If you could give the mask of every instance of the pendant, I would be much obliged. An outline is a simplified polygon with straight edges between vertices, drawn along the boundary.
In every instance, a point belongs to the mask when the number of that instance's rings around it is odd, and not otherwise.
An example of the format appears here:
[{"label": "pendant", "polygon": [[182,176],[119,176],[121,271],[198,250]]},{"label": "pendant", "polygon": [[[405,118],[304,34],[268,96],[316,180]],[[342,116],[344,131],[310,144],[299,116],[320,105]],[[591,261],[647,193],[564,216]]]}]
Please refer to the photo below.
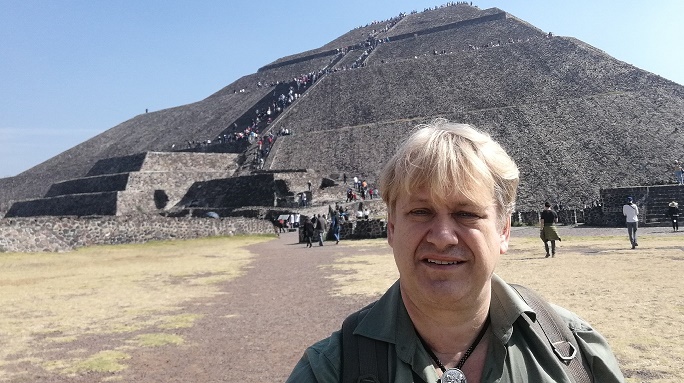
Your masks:
[{"label": "pendant", "polygon": [[440,382],[443,383],[467,383],[465,375],[460,369],[454,368],[450,368],[445,371],[442,376]]}]

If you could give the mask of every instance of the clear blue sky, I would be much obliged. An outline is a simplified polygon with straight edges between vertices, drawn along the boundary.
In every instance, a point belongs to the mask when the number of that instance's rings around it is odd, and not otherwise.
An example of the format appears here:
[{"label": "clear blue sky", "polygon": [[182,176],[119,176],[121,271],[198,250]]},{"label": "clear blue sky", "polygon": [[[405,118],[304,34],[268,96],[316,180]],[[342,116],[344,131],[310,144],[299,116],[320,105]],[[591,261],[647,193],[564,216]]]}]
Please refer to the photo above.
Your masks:
[{"label": "clear blue sky", "polygon": [[[316,1],[308,0],[272,1],[236,0],[179,1],[169,0],[128,0],[106,1],[80,0],[0,0],[0,177],[16,175],[148,109],[154,111],[198,101],[236,80],[281,57],[319,47],[351,29],[375,20],[385,20],[398,14],[440,5],[446,1],[371,0]],[[472,2],[481,8],[498,7],[548,32],[578,38],[621,60],[684,85],[684,0],[624,1],[487,0]]]}]

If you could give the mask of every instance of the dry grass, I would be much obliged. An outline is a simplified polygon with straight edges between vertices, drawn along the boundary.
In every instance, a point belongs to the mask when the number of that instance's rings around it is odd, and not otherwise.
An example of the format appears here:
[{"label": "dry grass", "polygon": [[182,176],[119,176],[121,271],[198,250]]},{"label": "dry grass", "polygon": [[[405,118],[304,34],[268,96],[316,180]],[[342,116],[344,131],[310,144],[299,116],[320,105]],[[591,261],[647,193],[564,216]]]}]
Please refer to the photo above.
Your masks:
[{"label": "dry grass", "polygon": [[[628,382],[645,382],[672,383],[684,381],[684,375],[680,367],[684,361],[683,331],[684,327],[684,284],[681,277],[684,272],[684,253],[681,236],[655,235],[641,235],[639,250],[627,249],[625,237],[568,237],[559,244],[556,258],[544,259],[543,243],[537,238],[513,238],[510,251],[501,260],[496,272],[507,281],[523,284],[535,289],[552,302],[571,309],[588,321],[607,338],[619,360]],[[391,251],[384,240],[357,242],[360,254],[342,258],[332,267],[339,272],[333,277],[337,282],[335,294],[362,294],[372,296],[380,294],[394,282],[397,276]]]},{"label": "dry grass", "polygon": [[[154,243],[140,245],[88,248],[65,254],[0,254],[0,381],[16,379],[18,363],[27,362],[61,374],[86,374],[90,372],[116,372],[126,367],[129,349],[188,344],[172,330],[193,326],[199,315],[177,311],[180,306],[194,299],[220,294],[214,283],[241,276],[253,255],[242,249],[246,245],[268,239],[255,236]],[[513,237],[511,249],[502,259],[497,271],[504,279],[532,287],[554,302],[571,309],[589,321],[608,338],[630,382],[672,383],[684,381],[684,374],[679,370],[684,354],[681,338],[684,327],[684,287],[680,277],[684,272],[684,253],[679,235],[641,235],[639,250],[626,250],[624,237],[568,237],[560,243],[556,259],[543,259],[543,244],[537,238]],[[398,278],[392,255],[384,239],[360,241],[345,241],[332,267],[337,284],[331,294],[378,296]],[[78,347],[79,341],[88,336],[116,336],[122,346],[93,353]],[[63,356],[57,360],[45,358],[44,353],[52,351]]]},{"label": "dry grass", "polygon": [[[125,347],[153,347],[164,344],[180,344],[184,339],[166,334],[162,331],[191,326],[198,316],[191,314],[178,314],[177,309],[184,303],[200,297],[210,297],[220,293],[215,283],[239,277],[254,255],[241,248],[249,244],[269,239],[265,237],[233,237],[171,242],[154,242],[142,245],[91,247],[64,254],[0,254],[0,345],[0,380],[12,379],[7,367],[24,362],[40,365],[49,370],[67,374],[79,374],[90,371],[117,371],[125,367],[122,362],[128,358]],[[41,355],[43,351],[58,350],[64,345],[90,335],[108,335],[120,337],[127,346],[90,355],[86,353],[61,360],[43,360]],[[153,333],[132,335],[132,331],[149,330]],[[21,359],[14,359],[11,355],[22,355]]]}]

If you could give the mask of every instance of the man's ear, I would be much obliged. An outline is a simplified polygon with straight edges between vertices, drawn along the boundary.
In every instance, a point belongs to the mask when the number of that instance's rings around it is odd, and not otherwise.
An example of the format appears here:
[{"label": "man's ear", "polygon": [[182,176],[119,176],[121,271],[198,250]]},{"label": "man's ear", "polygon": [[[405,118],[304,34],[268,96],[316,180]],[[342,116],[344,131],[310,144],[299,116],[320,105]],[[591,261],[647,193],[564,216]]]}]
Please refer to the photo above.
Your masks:
[{"label": "man's ear", "polygon": [[390,247],[393,247],[394,233],[394,229],[393,216],[388,208],[388,213],[387,234],[387,240]]},{"label": "man's ear", "polygon": [[508,249],[510,239],[511,227],[511,217],[512,216],[508,215],[501,230],[500,235],[500,254],[506,253]]}]

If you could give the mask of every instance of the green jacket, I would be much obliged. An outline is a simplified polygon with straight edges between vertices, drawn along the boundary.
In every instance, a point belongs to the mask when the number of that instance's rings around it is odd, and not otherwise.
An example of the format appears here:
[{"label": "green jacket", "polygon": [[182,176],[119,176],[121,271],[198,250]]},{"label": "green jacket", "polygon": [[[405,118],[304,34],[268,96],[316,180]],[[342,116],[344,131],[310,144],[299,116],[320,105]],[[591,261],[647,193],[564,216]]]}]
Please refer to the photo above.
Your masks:
[{"label": "green jacket", "polygon": [[[492,297],[490,307],[491,329],[493,334],[483,372],[482,382],[517,383],[572,382],[556,356],[546,351],[547,339],[538,337],[534,331],[526,326],[526,321],[534,321],[535,314],[516,292],[495,274],[492,278]],[[391,381],[396,383],[413,382],[413,371],[427,383],[437,382],[438,378],[430,357],[422,346],[403,303],[398,280],[377,302],[357,327],[354,333],[389,343],[389,367]],[[587,359],[596,383],[625,382],[616,360],[605,339],[575,314],[558,306],[554,306],[576,336],[581,350]],[[338,330],[328,338],[318,342],[306,350],[287,381],[294,383],[338,383],[341,378],[341,334]]]}]

